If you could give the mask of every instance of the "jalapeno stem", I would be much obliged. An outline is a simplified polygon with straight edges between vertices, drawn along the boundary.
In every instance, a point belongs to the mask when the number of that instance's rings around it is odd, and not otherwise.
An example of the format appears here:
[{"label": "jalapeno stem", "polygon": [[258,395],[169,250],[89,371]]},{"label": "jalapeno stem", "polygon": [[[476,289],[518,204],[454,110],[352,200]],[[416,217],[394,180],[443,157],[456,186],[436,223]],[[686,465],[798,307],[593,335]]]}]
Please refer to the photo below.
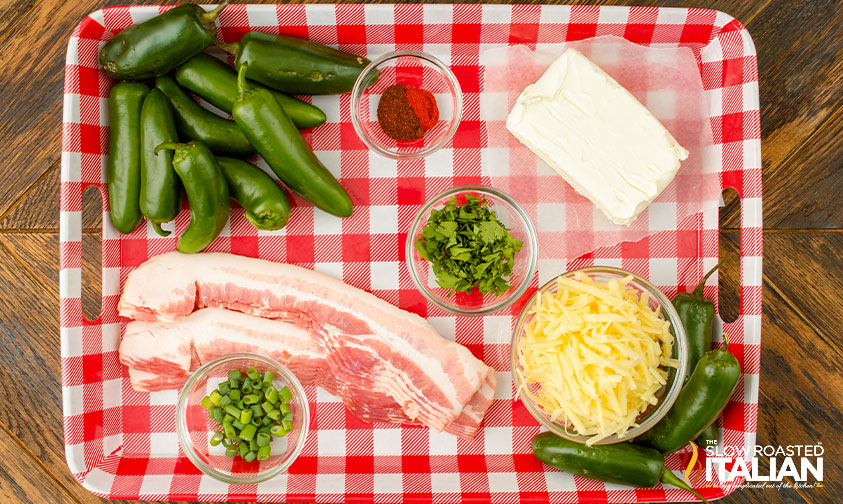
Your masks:
[{"label": "jalapeno stem", "polygon": [[226,42],[219,40],[215,40],[214,44],[221,49],[235,56],[237,56],[239,52],[240,48],[240,44],[236,42]]},{"label": "jalapeno stem", "polygon": [[726,259],[732,256],[728,255],[723,258],[710,270],[706,273],[702,279],[698,284],[693,292],[693,296],[701,298],[703,293],[704,287],[707,281],[712,274],[719,269]]},{"label": "jalapeno stem", "polygon": [[225,0],[212,10],[199,15],[200,21],[204,24],[212,24],[217,18],[221,11],[227,7],[231,0]]},{"label": "jalapeno stem", "polygon": [[246,79],[246,71],[249,63],[243,63],[240,67],[238,71],[237,78],[237,83],[238,97],[244,97],[248,89]]},{"label": "jalapeno stem", "polygon": [[672,485],[690,492],[696,496],[705,503],[709,502],[699,494],[683,481],[681,480],[674,474],[669,469],[665,468],[662,475],[661,479],[662,483]]},{"label": "jalapeno stem", "polygon": [[176,150],[179,146],[180,144],[173,142],[165,142],[155,147],[154,151],[153,151],[156,156],[160,150]]},{"label": "jalapeno stem", "polygon": [[161,226],[162,223],[151,222],[152,226],[156,233],[160,236],[165,237],[170,235],[171,233],[170,231],[164,230]]}]

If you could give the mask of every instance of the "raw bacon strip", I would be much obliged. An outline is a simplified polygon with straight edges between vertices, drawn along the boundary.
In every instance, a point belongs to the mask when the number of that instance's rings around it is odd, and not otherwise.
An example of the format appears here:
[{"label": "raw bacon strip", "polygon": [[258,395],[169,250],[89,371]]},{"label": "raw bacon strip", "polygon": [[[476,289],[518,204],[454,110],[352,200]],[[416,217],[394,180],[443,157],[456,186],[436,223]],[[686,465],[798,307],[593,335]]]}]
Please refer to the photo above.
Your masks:
[{"label": "raw bacon strip", "polygon": [[[325,353],[340,387],[354,384],[349,394],[358,394],[347,405],[358,416],[389,421],[411,421],[442,430],[463,415],[467,405],[472,404],[460,423],[473,424],[479,408],[481,419],[494,393],[494,380],[489,380],[490,368],[474,357],[466,348],[440,337],[424,319],[399,309],[374,296],[328,276],[294,266],[218,253],[186,255],[175,252],[155,257],[130,274],[119,305],[121,316],[148,320],[179,320],[198,308],[211,307],[226,308],[268,318],[279,318],[310,332]],[[373,399],[384,393],[400,405],[400,414]]]},{"label": "raw bacon strip", "polygon": [[[162,390],[183,385],[198,365],[224,355],[239,352],[251,352],[274,358],[291,370],[304,385],[315,384],[340,397],[353,414],[366,421],[380,421],[387,417],[393,422],[412,423],[395,400],[385,393],[367,389],[356,383],[338,383],[329,365],[327,356],[308,332],[283,321],[262,318],[219,308],[200,309],[181,321],[167,322],[132,321],[128,324],[120,349],[120,361],[130,366],[130,378],[135,388],[143,391]],[[159,357],[153,351],[146,350],[157,346],[165,350]]]},{"label": "raw bacon strip", "polygon": [[480,426],[484,416],[493,401],[496,387],[496,371],[490,367],[488,373],[483,385],[475,394],[463,410],[460,416],[446,427],[445,431],[458,436],[468,438],[473,438]]},{"label": "raw bacon strip", "polygon": [[315,384],[336,395],[337,385],[324,354],[308,332],[285,322],[261,318],[222,309],[210,308],[197,311],[181,321],[169,322],[132,321],[128,323],[119,350],[120,360],[134,371],[131,382],[141,390],[162,389],[169,385],[181,386],[198,366],[220,356],[238,352],[253,352],[273,358],[290,369],[303,384]]}]

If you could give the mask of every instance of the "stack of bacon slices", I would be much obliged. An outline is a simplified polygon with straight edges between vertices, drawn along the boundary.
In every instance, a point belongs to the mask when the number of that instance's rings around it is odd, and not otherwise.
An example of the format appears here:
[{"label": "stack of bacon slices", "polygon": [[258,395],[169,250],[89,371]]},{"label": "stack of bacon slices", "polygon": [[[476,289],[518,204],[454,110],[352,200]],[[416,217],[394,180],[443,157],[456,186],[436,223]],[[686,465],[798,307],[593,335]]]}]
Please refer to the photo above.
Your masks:
[{"label": "stack of bacon slices", "polygon": [[174,252],[154,257],[129,274],[119,304],[119,315],[133,319],[127,324],[119,352],[121,362],[128,366],[133,388],[146,391],[179,388],[199,365],[219,356],[235,352],[253,352],[272,357],[288,367],[304,385],[315,384],[339,397],[353,414],[364,421],[420,424],[469,439],[474,437],[494,396],[496,371],[473,356],[467,348],[441,337],[426,320],[329,276],[295,266],[221,253],[185,254]]}]

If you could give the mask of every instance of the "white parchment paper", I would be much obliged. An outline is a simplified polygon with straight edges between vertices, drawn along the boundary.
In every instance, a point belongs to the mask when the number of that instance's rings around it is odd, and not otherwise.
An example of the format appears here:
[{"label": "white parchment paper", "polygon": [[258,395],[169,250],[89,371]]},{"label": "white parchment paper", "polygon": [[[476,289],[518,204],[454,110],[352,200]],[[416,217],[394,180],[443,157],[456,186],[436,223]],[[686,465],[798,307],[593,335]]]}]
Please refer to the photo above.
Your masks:
[{"label": "white parchment paper", "polygon": [[[488,145],[483,161],[483,175],[489,177],[492,185],[508,193],[523,206],[537,227],[540,265],[552,263],[563,269],[565,263],[593,250],[625,241],[636,241],[660,231],[677,229],[682,221],[692,215],[717,206],[720,199],[719,156],[714,156],[708,109],[696,60],[691,48],[655,48],[640,46],[616,37],[602,37],[568,44],[543,45],[534,51],[524,45],[489,49],[480,54],[484,66],[483,91],[480,97],[480,117],[485,121]],[[568,46],[581,52],[627,89],[654,114],[689,153],[688,159],[683,161],[675,179],[631,225],[623,226],[612,223],[588,200],[577,193],[547,165],[519,142],[505,128],[506,116],[523,89],[535,81]],[[540,276],[546,278],[561,271],[542,271]]]}]

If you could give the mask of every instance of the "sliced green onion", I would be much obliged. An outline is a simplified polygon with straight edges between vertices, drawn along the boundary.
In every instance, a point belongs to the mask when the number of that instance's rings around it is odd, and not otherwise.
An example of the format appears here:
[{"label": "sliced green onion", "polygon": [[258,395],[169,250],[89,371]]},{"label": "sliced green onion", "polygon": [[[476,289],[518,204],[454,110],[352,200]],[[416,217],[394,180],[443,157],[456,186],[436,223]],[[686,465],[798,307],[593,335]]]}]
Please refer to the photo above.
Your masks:
[{"label": "sliced green onion", "polygon": [[244,440],[249,440],[253,438],[257,430],[258,429],[254,426],[250,424],[245,426],[240,432],[240,438]]},{"label": "sliced green onion", "polygon": [[278,394],[277,390],[272,385],[268,385],[265,389],[265,399],[274,405],[278,403]]},{"label": "sliced green onion", "polygon": [[279,392],[279,394],[282,398],[284,402],[289,402],[292,397],[292,394],[287,386],[284,386]]},{"label": "sliced green onion", "polygon": [[219,406],[220,404],[220,400],[222,397],[220,393],[215,390],[210,395],[210,401],[215,405]]},{"label": "sliced green onion", "polygon": [[273,384],[274,374],[269,370],[261,375],[255,368],[250,368],[244,372],[234,370],[227,372],[227,380],[220,383],[217,388],[201,400],[201,405],[208,410],[208,415],[217,425],[213,430],[208,442],[213,446],[224,445],[226,456],[233,457],[238,455],[246,461],[265,460],[270,457],[272,436],[279,437],[287,435],[292,429],[293,413],[288,403],[293,396],[288,387],[276,388]]}]

